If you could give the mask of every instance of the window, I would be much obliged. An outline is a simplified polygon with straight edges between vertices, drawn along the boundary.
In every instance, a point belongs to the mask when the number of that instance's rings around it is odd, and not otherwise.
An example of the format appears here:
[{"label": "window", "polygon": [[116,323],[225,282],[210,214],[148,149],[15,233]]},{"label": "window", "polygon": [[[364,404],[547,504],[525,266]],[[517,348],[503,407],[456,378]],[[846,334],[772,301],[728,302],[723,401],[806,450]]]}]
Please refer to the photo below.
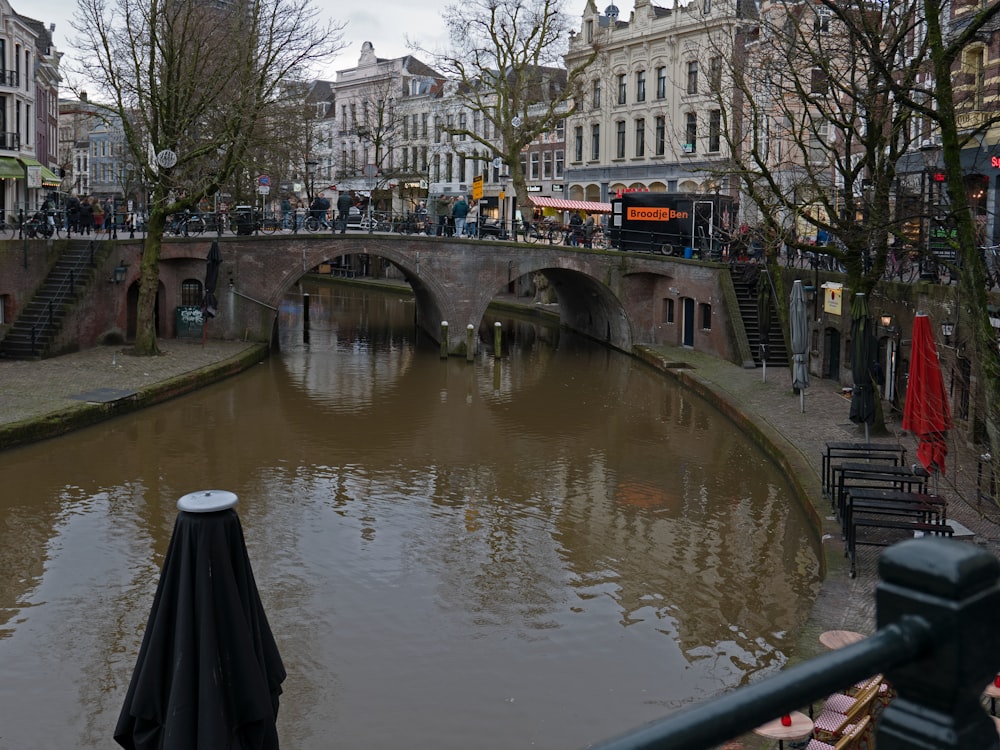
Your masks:
[{"label": "window", "polygon": [[697,131],[697,118],[695,113],[687,113],[685,117],[686,122],[685,131],[685,136],[684,151],[687,153],[696,153]]},{"label": "window", "polygon": [[657,116],[655,119],[655,155],[662,156],[665,154],[665,116]]},{"label": "window", "polygon": [[618,80],[618,104],[623,105],[627,103],[627,81],[626,74],[619,74],[617,78]]},{"label": "window", "polygon": [[829,83],[826,71],[821,68],[816,67],[811,69],[810,90],[810,94],[820,96],[828,94]]},{"label": "window", "polygon": [[186,279],[182,282],[181,291],[181,306],[201,306],[203,301],[202,284],[198,279]]},{"label": "window", "polygon": [[591,159],[597,161],[600,157],[600,124],[593,124],[592,129],[591,138],[592,142],[591,147]]},{"label": "window", "polygon": [[666,298],[664,301],[664,318],[665,322],[671,324],[675,322],[675,301],[671,298]]},{"label": "window", "polygon": [[564,174],[564,153],[561,149],[554,152],[554,179],[561,179]]},{"label": "window", "polygon": [[643,70],[636,72],[636,102],[644,102],[646,98],[646,91],[645,87],[646,77],[646,72]]},{"label": "window", "polygon": [[530,162],[529,179],[538,181],[540,173],[540,153],[536,151],[530,153]]},{"label": "window", "polygon": [[594,79],[592,87],[592,107],[597,110],[600,106],[601,92],[601,83],[600,79]]},{"label": "window", "polygon": [[687,67],[687,87],[686,92],[689,94],[696,94],[698,91],[698,61],[689,61]]},{"label": "window", "polygon": [[810,133],[808,146],[810,163],[823,163],[826,157],[826,144],[829,134],[829,123],[824,120],[816,122],[814,131]]},{"label": "window", "polygon": [[588,19],[585,23],[585,35],[587,43],[593,43],[593,21]]},{"label": "window", "polygon": [[828,9],[822,8],[816,11],[814,22],[814,31],[818,33],[825,34],[829,32],[830,26],[831,13]]},{"label": "window", "polygon": [[701,328],[704,330],[711,330],[712,326],[711,322],[712,308],[711,304],[705,303],[701,303],[699,306],[701,321]]},{"label": "window", "polygon": [[552,179],[553,155],[552,151],[545,151],[542,155],[542,179],[547,180]]},{"label": "window", "polygon": [[574,161],[579,162],[583,160],[583,127],[579,126],[574,129]]},{"label": "window", "polygon": [[708,151],[711,152],[716,152],[720,151],[721,143],[721,110],[712,110],[709,114]]},{"label": "window", "polygon": [[616,122],[616,158],[620,159],[625,157],[625,121],[621,120]]},{"label": "window", "polygon": [[565,140],[565,120],[561,119],[556,123],[556,139],[561,142]]},{"label": "window", "polygon": [[428,125],[429,113],[422,113],[421,118],[421,137],[426,138],[428,134]]},{"label": "window", "polygon": [[645,153],[644,135],[645,129],[645,122],[644,118],[639,118],[635,120],[635,157],[644,157]]},{"label": "window", "polygon": [[658,67],[656,71],[656,99],[664,99],[666,96],[666,67]]},{"label": "window", "polygon": [[[458,117],[458,128],[461,130],[467,130],[467,115],[464,113],[460,113]],[[464,133],[459,136],[459,140],[463,141],[467,140],[467,136]]]},{"label": "window", "polygon": [[409,138],[409,134],[408,121],[405,117],[402,120],[402,138],[406,140],[410,139]]},{"label": "window", "polygon": [[710,69],[709,73],[710,77],[709,85],[712,92],[717,93],[721,92],[722,82],[722,69],[723,61],[720,56],[715,56],[710,59]]}]

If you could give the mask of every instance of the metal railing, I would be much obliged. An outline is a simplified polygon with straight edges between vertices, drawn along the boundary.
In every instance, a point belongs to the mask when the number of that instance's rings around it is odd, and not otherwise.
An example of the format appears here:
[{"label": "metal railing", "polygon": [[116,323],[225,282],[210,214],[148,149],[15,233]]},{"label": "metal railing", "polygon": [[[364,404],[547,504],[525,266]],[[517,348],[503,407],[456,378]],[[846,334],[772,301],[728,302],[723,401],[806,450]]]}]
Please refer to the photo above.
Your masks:
[{"label": "metal railing", "polygon": [[1000,670],[1000,560],[968,543],[932,538],[905,541],[886,550],[879,563],[881,579],[876,594],[878,632],[868,639],[787,669],[778,675],[591,747],[595,750],[706,750],[746,733],[764,723],[877,674],[883,674],[897,694],[879,718],[874,745],[880,750],[994,750],[1000,746],[1000,735],[980,700],[984,689]]},{"label": "metal railing", "polygon": [[31,355],[36,356],[38,338],[48,330],[55,327],[55,315],[56,305],[60,307],[71,299],[76,290],[78,276],[82,277],[83,269],[95,265],[95,244],[92,240],[88,245],[88,252],[78,258],[75,264],[68,269],[68,278],[59,285],[48,298],[45,317],[33,323],[31,329]]}]

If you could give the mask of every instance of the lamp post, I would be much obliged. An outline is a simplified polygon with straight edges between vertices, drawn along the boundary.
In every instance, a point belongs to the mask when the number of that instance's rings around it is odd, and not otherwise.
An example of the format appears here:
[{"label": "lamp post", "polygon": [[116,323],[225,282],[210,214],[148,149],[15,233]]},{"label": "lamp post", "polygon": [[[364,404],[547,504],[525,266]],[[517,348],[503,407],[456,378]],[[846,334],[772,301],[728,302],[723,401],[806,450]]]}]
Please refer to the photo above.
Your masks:
[{"label": "lamp post", "polygon": [[954,324],[948,319],[941,323],[941,330],[945,346],[951,346],[951,338],[954,333]]},{"label": "lamp post", "polygon": [[934,219],[932,213],[936,207],[934,199],[934,183],[939,182],[937,169],[941,146],[931,140],[927,140],[919,147],[924,160],[924,170],[921,176],[921,190],[924,203],[924,216],[921,221],[920,229],[921,235],[921,245],[919,275],[921,280],[931,281],[937,279],[937,264],[932,254],[932,231]]}]

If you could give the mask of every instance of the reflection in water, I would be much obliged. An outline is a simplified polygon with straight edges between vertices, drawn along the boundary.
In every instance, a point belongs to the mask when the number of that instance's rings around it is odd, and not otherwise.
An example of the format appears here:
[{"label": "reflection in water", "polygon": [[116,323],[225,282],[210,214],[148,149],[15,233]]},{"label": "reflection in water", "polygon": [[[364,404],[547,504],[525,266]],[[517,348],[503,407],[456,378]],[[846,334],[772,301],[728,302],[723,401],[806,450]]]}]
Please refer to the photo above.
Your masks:
[{"label": "reflection in water", "polygon": [[400,295],[318,286],[310,288],[312,330],[304,345],[299,298],[290,297],[280,311],[283,354],[237,378],[158,407],[39,445],[0,454],[0,701],[0,748],[108,748],[175,517],[175,499],[195,489],[234,490],[261,593],[288,671],[278,727],[288,748],[572,748],[608,736],[739,684],[785,662],[786,636],[800,625],[818,583],[817,549],[780,473],[716,411],[638,362],[560,332],[503,319],[505,359],[493,361],[491,319],[483,324],[484,353],[473,362],[438,359],[436,348],[414,345],[413,302]]}]

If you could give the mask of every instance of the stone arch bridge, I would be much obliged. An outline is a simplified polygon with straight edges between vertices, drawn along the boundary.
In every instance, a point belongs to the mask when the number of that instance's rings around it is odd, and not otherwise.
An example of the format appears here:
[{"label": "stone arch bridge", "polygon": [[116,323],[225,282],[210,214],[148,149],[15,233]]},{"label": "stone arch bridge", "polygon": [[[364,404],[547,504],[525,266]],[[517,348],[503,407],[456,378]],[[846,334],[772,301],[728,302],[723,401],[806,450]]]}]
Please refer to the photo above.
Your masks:
[{"label": "stone arch bridge", "polygon": [[[490,302],[524,275],[543,274],[556,295],[561,324],[626,352],[637,344],[668,344],[688,346],[738,362],[746,361],[743,329],[728,265],[647,254],[559,246],[433,237],[351,233],[343,235],[296,235],[219,238],[223,259],[219,280],[219,313],[209,326],[214,337],[273,339],[279,303],[304,275],[350,254],[380,257],[396,268],[412,289],[416,299],[417,324],[440,344],[441,321],[449,323],[449,353],[465,354],[465,329],[469,324],[478,328]],[[181,285],[186,278],[204,279],[204,263],[212,238],[164,239],[161,266],[161,320],[171,320],[174,307],[181,304]],[[138,245],[132,245],[136,263],[130,263],[126,289],[138,272]]]}]

